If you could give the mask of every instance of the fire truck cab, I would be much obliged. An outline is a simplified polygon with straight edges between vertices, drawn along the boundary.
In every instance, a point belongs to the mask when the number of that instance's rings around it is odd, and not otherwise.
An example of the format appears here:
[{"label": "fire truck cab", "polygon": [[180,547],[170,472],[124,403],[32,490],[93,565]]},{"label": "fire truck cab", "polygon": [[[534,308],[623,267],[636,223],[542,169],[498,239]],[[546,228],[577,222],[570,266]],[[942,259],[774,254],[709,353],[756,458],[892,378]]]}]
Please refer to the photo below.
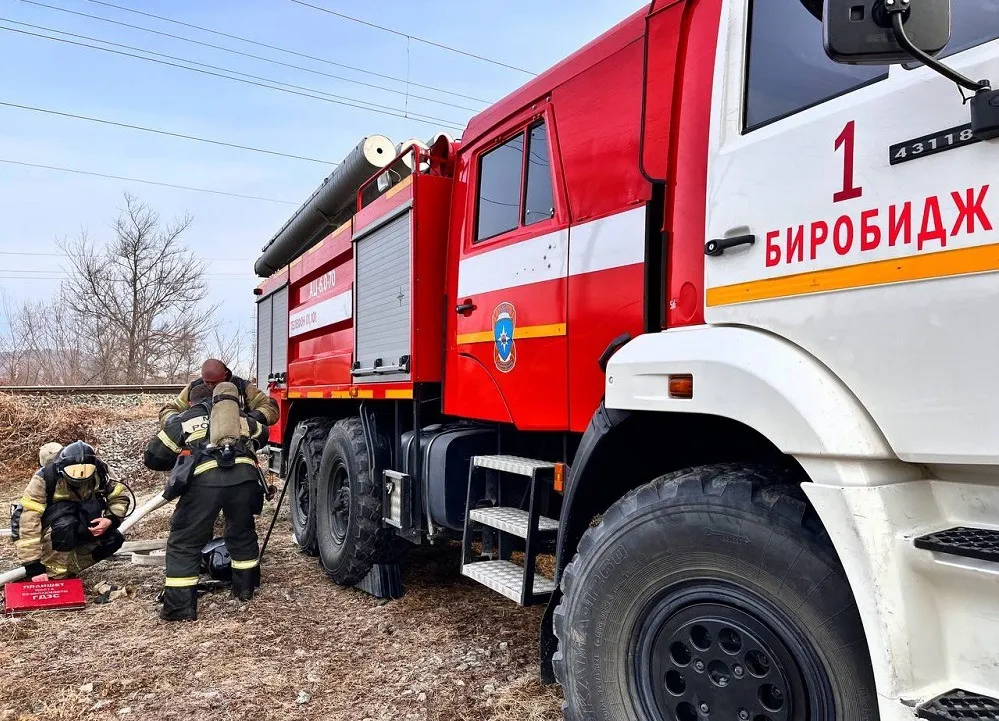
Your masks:
[{"label": "fire truck cab", "polygon": [[[258,377],[280,404],[281,421],[271,429],[272,467],[289,483],[294,537],[335,582],[378,590],[390,585],[412,543],[461,543],[462,573],[523,605],[546,604],[539,640],[542,677],[563,684],[567,720],[871,721],[999,719],[999,374],[999,333],[988,330],[999,311],[999,196],[991,184],[999,157],[999,25],[997,0],[787,0],[655,0],[588,45],[471,119],[460,140],[444,135],[396,144],[379,135],[364,139],[265,247],[257,263]],[[537,569],[544,553],[555,557],[554,578]]]}]

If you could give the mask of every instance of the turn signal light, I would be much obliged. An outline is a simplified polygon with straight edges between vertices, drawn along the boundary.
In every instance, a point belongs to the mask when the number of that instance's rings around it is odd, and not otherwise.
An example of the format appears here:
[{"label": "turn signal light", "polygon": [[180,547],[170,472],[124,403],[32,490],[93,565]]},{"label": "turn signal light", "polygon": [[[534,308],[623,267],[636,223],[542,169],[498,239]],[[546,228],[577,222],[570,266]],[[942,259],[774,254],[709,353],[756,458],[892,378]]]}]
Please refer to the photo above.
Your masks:
[{"label": "turn signal light", "polygon": [[681,399],[691,399],[693,394],[693,377],[689,374],[682,374],[678,375],[670,375],[668,381],[668,390],[670,398]]},{"label": "turn signal light", "polygon": [[564,489],[565,473],[565,464],[560,462],[554,464],[554,490],[557,492],[562,493]]}]

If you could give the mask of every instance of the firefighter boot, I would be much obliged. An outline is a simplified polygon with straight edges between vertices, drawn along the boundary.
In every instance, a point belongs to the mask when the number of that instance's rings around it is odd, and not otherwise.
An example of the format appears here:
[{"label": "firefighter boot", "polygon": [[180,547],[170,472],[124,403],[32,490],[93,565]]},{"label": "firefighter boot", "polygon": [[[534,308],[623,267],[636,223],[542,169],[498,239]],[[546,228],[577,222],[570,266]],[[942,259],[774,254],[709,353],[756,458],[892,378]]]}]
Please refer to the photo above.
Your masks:
[{"label": "firefighter boot", "polygon": [[166,587],[162,595],[162,607],[160,613],[160,619],[168,621],[192,621],[197,620],[197,590],[195,586],[188,587]]},{"label": "firefighter boot", "polygon": [[259,587],[260,583],[260,570],[258,565],[248,569],[233,569],[231,584],[232,595],[239,601],[248,601],[252,600],[255,588]]}]

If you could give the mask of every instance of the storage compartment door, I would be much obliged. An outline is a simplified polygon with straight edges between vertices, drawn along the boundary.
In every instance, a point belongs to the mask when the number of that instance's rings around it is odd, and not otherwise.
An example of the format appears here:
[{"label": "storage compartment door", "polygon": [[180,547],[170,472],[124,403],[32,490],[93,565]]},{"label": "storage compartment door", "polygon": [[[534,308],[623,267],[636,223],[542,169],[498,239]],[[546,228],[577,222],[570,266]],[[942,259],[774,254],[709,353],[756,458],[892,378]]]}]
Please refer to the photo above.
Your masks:
[{"label": "storage compartment door", "polygon": [[355,241],[356,278],[355,283],[355,358],[352,374],[355,383],[389,381],[406,381],[410,379],[411,329],[411,210],[405,205],[401,213],[378,224]]},{"label": "storage compartment door", "polygon": [[257,354],[257,381],[260,386],[266,387],[268,376],[273,372],[271,364],[272,350],[271,338],[272,324],[272,312],[273,294],[257,302],[256,334]]},{"label": "storage compartment door", "polygon": [[288,306],[289,288],[285,286],[272,295],[271,320],[272,333],[271,340],[271,373],[278,374],[283,374],[287,372],[288,338]]}]

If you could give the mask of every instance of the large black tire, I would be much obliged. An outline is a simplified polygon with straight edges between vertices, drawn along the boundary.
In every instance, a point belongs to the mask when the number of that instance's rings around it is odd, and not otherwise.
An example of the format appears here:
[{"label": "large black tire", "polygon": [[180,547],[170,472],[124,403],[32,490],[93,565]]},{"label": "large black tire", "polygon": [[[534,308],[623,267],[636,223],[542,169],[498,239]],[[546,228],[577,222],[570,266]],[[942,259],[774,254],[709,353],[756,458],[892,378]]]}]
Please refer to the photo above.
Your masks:
[{"label": "large black tire", "polygon": [[729,465],[695,468],[663,476],[618,500],[584,536],[562,579],[563,598],[554,614],[559,649],[554,658],[555,673],[564,690],[563,712],[567,721],[703,721],[714,719],[761,721],[876,721],[879,716],[867,644],[850,586],[829,538],[798,487],[774,469]]},{"label": "large black tire", "polygon": [[319,554],[324,570],[336,583],[347,586],[354,585],[367,575],[374,563],[381,562],[389,556],[391,545],[391,529],[382,528],[381,486],[371,472],[362,425],[358,417],[339,420],[333,427],[323,449],[318,486],[317,510]]},{"label": "large black tire", "polygon": [[292,531],[301,551],[310,556],[318,555],[316,505],[317,485],[323,448],[333,422],[324,418],[311,418],[302,422],[296,427],[290,446],[294,451],[289,461],[287,478]]}]

